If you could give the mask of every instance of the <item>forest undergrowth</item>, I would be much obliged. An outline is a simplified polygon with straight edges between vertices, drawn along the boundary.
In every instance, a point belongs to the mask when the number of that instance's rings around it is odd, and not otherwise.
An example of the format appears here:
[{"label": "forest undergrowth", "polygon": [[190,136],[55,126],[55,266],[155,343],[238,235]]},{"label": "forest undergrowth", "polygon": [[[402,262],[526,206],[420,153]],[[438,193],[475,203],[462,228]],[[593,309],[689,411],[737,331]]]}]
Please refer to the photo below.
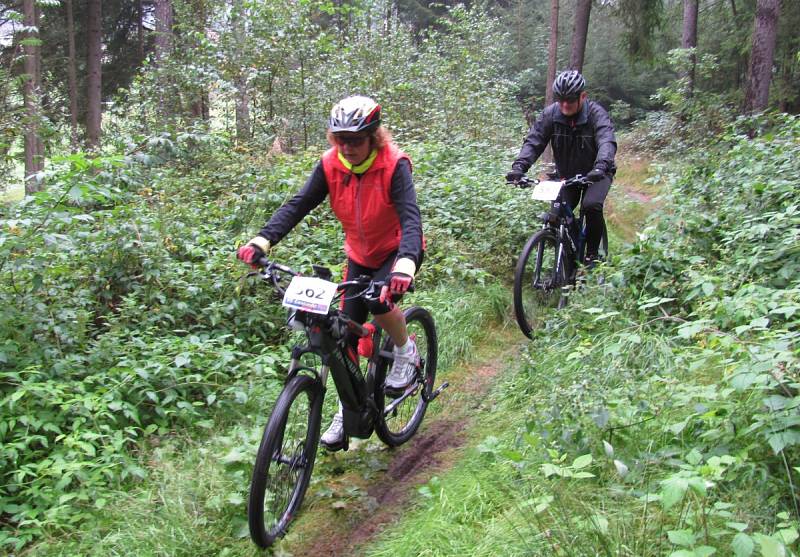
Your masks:
[{"label": "forest undergrowth", "polygon": [[[419,488],[413,508],[364,551],[376,555],[492,555],[596,555],[792,555],[798,535],[794,488],[797,462],[798,284],[798,121],[789,117],[750,139],[735,123],[698,157],[685,156],[653,167],[653,180],[661,183],[657,216],[601,268],[602,284],[592,281],[571,296],[567,310],[553,313],[528,345],[516,371],[494,391],[480,427],[492,432],[450,470]],[[232,249],[260,226],[264,218],[298,188],[317,154],[269,159],[226,149],[220,137],[184,134],[152,140],[145,159],[67,157],[49,178],[50,189],[2,212],[2,361],[2,540],[4,547],[30,555],[119,554],[245,555],[254,552],[245,536],[244,505],[250,467],[263,424],[256,422],[277,394],[291,339],[284,333],[282,311],[258,285],[247,282]],[[528,197],[501,184],[507,153],[485,144],[409,144],[430,248],[414,300],[432,308],[442,335],[443,369],[468,356],[486,324],[505,314],[513,257],[532,229]],[[322,261],[341,271],[340,233],[330,213],[317,211],[272,252],[275,258],[297,267]],[[363,492],[325,492],[318,495],[340,505],[363,500]],[[379,472],[386,464],[366,450],[358,456],[361,470]]]},{"label": "forest undergrowth", "polygon": [[[500,546],[504,555],[668,555],[675,557],[718,555],[795,555],[798,535],[796,484],[798,470],[798,269],[800,262],[800,215],[796,201],[800,128],[795,118],[759,137],[748,138],[746,125],[734,125],[699,157],[685,156],[653,166],[652,180],[662,183],[655,203],[662,208],[637,232],[635,240],[598,271],[604,281],[591,280],[571,296],[567,309],[553,313],[528,346],[520,370],[495,390],[499,410],[485,421],[490,433],[456,469],[422,487],[418,508],[367,553],[371,555],[496,555]],[[507,427],[507,415],[516,416],[514,427]]]}]

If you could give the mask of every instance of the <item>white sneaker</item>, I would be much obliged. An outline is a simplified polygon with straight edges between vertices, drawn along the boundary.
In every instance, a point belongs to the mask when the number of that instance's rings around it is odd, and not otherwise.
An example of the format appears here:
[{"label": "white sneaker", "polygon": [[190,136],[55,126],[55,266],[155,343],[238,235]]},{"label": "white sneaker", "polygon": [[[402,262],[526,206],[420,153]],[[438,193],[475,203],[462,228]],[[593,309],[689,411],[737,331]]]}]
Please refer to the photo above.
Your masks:
[{"label": "white sneaker", "polygon": [[399,391],[403,390],[409,386],[415,377],[416,367],[420,364],[420,359],[416,345],[413,339],[409,339],[412,348],[404,353],[398,353],[396,347],[394,350],[394,361],[391,369],[386,378],[385,387],[390,390]]},{"label": "white sneaker", "polygon": [[339,410],[335,414],[329,427],[322,436],[320,440],[324,446],[334,448],[338,447],[343,441],[344,434],[343,427],[343,421],[342,408],[340,404]]}]

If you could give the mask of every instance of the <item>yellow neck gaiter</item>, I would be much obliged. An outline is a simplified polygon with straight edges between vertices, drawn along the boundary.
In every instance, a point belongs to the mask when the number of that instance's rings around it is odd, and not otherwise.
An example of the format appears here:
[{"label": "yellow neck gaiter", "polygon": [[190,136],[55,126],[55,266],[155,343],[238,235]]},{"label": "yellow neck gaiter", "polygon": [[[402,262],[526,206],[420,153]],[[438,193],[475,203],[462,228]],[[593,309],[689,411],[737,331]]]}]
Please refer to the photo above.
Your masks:
[{"label": "yellow neck gaiter", "polygon": [[362,174],[368,170],[376,158],[378,153],[378,149],[373,149],[370,155],[361,163],[357,165],[353,165],[343,156],[341,152],[338,152],[338,158],[345,168],[356,174]]}]

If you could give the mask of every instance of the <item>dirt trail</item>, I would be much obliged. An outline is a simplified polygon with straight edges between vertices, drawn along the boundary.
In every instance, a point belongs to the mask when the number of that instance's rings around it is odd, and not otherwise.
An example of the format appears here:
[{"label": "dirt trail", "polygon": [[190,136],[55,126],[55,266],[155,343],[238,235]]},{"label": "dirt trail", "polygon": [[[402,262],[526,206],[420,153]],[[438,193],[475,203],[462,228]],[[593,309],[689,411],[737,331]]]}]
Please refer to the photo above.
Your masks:
[{"label": "dirt trail", "polygon": [[[362,444],[350,450],[352,454],[329,456],[318,460],[315,471],[325,467],[334,477],[312,487],[304,505],[303,514],[276,550],[276,555],[298,557],[332,557],[362,554],[360,550],[400,518],[417,493],[417,488],[450,469],[468,447],[474,444],[483,401],[498,377],[524,345],[523,337],[512,323],[505,329],[493,328],[478,342],[482,353],[473,363],[453,366],[452,370],[437,377],[437,385],[446,379],[452,385],[431,407],[418,433],[405,445],[396,449],[371,448]],[[650,161],[644,157],[627,154],[623,151],[619,156],[620,170],[607,212],[613,226],[626,238],[633,238],[636,223],[654,209],[653,198],[657,190],[646,184]],[[341,495],[355,490],[360,496],[345,502],[320,495],[320,490]],[[367,461],[382,457],[385,461],[380,472],[371,474]],[[340,475],[335,477],[337,467]]]},{"label": "dirt trail", "polygon": [[277,554],[290,554],[295,557],[306,556],[328,556],[359,555],[357,550],[398,519],[415,495],[417,488],[449,469],[472,440],[469,431],[479,413],[478,409],[500,373],[524,343],[520,334],[510,326],[505,330],[491,330],[485,338],[492,339],[493,348],[474,363],[457,366],[442,378],[437,378],[437,384],[446,379],[451,385],[433,404],[442,406],[441,410],[427,415],[418,433],[405,445],[385,452],[389,458],[386,470],[366,480],[358,476],[358,470],[348,470],[347,475],[328,483],[344,486],[358,486],[367,494],[352,508],[334,509],[328,504],[316,505],[304,510],[305,517],[297,525],[299,530],[289,535]]}]

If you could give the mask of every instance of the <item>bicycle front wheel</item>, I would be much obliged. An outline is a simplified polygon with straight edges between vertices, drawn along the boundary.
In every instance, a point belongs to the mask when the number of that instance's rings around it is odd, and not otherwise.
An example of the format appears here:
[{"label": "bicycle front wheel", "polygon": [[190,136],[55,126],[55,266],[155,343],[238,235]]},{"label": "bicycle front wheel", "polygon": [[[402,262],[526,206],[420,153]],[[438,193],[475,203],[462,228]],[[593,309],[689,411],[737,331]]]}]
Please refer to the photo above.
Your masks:
[{"label": "bicycle front wheel", "polygon": [[248,506],[248,520],[251,537],[255,544],[263,548],[269,547],[278,538],[284,535],[291,521],[302,503],[313,469],[320,433],[321,409],[323,394],[318,380],[304,375],[297,375],[288,381],[278,399],[265,429],[256,459],[251,482]]},{"label": "bicycle front wheel", "polygon": [[[376,433],[383,442],[392,447],[403,444],[414,435],[422,421],[428,405],[429,398],[433,390],[437,366],[438,350],[437,335],[433,318],[427,310],[416,306],[404,311],[409,337],[415,341],[420,358],[420,364],[415,381],[402,396],[396,398],[385,393],[383,387],[387,373],[392,363],[388,358],[380,358],[376,366],[374,396],[378,412],[378,419],[376,425]],[[387,339],[381,351],[392,353],[393,347],[392,339]]]},{"label": "bicycle front wheel", "polygon": [[568,285],[568,278],[571,272],[571,267],[568,263],[569,258],[564,245],[560,250],[560,244],[554,232],[546,229],[538,232],[529,239],[522,251],[516,267],[513,293],[515,317],[522,332],[528,337],[532,338],[532,332],[537,325],[543,308],[562,306],[566,301],[563,297],[562,288]]}]

